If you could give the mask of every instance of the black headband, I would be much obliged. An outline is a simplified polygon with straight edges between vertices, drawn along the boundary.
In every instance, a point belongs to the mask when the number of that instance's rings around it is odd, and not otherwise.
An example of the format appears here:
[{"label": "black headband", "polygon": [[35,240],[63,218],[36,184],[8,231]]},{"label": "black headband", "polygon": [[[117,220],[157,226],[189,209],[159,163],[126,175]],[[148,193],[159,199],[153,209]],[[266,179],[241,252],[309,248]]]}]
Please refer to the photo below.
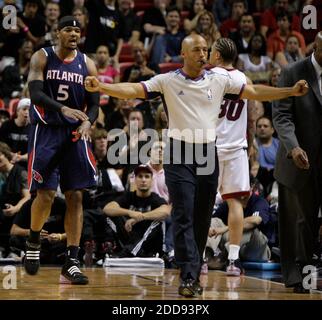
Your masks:
[{"label": "black headband", "polygon": [[63,28],[68,26],[81,28],[81,26],[79,22],[72,16],[66,16],[62,18],[61,18],[58,24],[58,30],[64,29]]}]

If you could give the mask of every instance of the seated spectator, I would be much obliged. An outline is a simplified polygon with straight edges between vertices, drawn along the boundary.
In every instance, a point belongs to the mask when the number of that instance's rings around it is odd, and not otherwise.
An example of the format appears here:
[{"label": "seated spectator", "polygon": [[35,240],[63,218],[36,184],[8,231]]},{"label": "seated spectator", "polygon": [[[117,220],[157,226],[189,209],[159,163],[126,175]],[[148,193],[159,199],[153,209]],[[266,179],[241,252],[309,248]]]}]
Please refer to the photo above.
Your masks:
[{"label": "seated spectator", "polygon": [[223,37],[228,37],[230,33],[235,32],[239,29],[239,23],[241,16],[247,12],[247,3],[243,0],[232,0],[231,3],[231,17],[222,22],[221,26],[220,27],[220,32]]},{"label": "seated spectator", "polygon": [[125,42],[133,45],[135,43],[140,40],[140,19],[137,14],[133,11],[134,1],[132,0],[120,0],[118,1],[119,5],[120,16],[122,27],[122,37],[124,41]]},{"label": "seated spectator", "polygon": [[[280,12],[287,11],[288,13],[288,8],[289,0],[275,0],[275,2],[274,6],[264,11],[261,16],[260,27],[260,33],[265,37],[263,38],[267,38],[270,34],[278,29],[277,21],[276,19]],[[292,30],[300,32],[300,19],[295,13],[292,17],[291,26],[292,26]]]},{"label": "seated spectator", "polygon": [[40,13],[40,9],[41,5],[40,0],[25,0],[24,3],[24,9],[22,13],[18,15],[17,20],[17,26],[25,33],[26,39],[30,40],[34,45],[37,49],[44,41],[45,36],[46,32],[46,22],[44,18]]},{"label": "seated spectator", "polygon": [[119,56],[123,44],[122,33],[122,28],[120,14],[117,8],[115,0],[92,0],[90,1],[86,1],[86,7],[89,13],[89,19],[86,38],[84,46],[84,51],[88,53],[94,53],[99,45],[104,45],[108,47],[110,55],[115,61],[119,61]]},{"label": "seated spectator", "polygon": [[115,224],[117,229],[117,234],[123,246],[123,248],[118,257],[152,257],[158,254],[162,256],[164,251],[163,248],[163,236],[162,223],[170,214],[170,207],[164,199],[151,191],[153,173],[149,166],[141,165],[134,170],[135,175],[136,191],[132,192],[127,192],[122,196],[111,202],[106,205],[103,210],[105,214],[111,218]]},{"label": "seated spectator", "polygon": [[272,185],[275,180],[273,173],[275,165],[276,156],[279,145],[279,140],[273,137],[274,131],[273,125],[271,120],[264,116],[257,119],[256,124],[256,140],[258,148],[258,161],[260,166],[257,178],[260,181],[264,188],[264,195],[266,198],[271,191]]},{"label": "seated spectator", "polygon": [[0,174],[4,175],[5,179],[2,185],[2,193],[0,199],[0,241],[1,245],[8,254],[9,248],[9,234],[14,217],[20,210],[24,203],[30,199],[30,194],[28,188],[27,175],[27,171],[18,164],[12,164],[12,153],[10,148],[4,143],[0,141]]},{"label": "seated spectator", "polygon": [[142,17],[141,23],[142,27],[140,40],[143,42],[145,47],[147,47],[151,41],[152,37],[155,35],[164,35],[166,28],[166,23],[165,19],[166,13],[166,9],[170,2],[170,0],[153,0],[153,7],[147,9],[144,13]]},{"label": "seated spectator", "polygon": [[277,17],[277,21],[278,29],[269,36],[267,40],[267,55],[272,59],[274,59],[278,51],[284,51],[286,46],[286,41],[288,37],[292,35],[297,37],[302,55],[305,56],[306,50],[305,40],[303,36],[300,32],[295,31],[291,29],[291,16],[285,12],[281,11]]},{"label": "seated spectator", "polygon": [[134,64],[125,70],[122,81],[127,82],[138,82],[145,81],[149,79],[160,72],[158,65],[153,63],[148,62],[148,58],[147,53],[142,42],[138,42],[132,46],[132,54],[134,58]]},{"label": "seated spectator", "polygon": [[240,54],[243,53],[247,53],[247,49],[249,45],[251,39],[254,34],[256,29],[253,17],[252,15],[246,13],[241,16],[239,23],[239,30],[234,32],[230,33],[229,38],[231,38],[235,43],[237,48],[237,52]]},{"label": "seated spectator", "polygon": [[229,18],[231,10],[231,8],[230,1],[224,0],[217,0],[212,2],[212,12],[215,19],[216,24],[219,26],[221,26],[222,22]]},{"label": "seated spectator", "polygon": [[[244,217],[243,234],[240,246],[239,256],[242,261],[267,262],[271,256],[268,237],[270,239],[272,230],[271,225],[271,216],[268,202],[264,199],[252,193],[251,193],[242,200],[244,212]],[[207,247],[211,249],[206,251],[210,251],[208,265],[212,269],[221,269],[230,262],[226,261],[228,254],[229,242],[228,219],[228,204],[224,202],[218,206],[214,213],[208,235]],[[217,258],[211,257],[211,253],[217,253]]]},{"label": "seated spectator", "polygon": [[191,9],[189,13],[189,15],[185,20],[184,18],[183,24],[185,32],[188,34],[194,29],[196,28],[197,24],[197,22],[202,12],[203,13],[205,9],[205,1],[203,0],[194,0],[191,5]]},{"label": "seated spectator", "polygon": [[237,68],[242,71],[255,83],[268,83],[271,69],[272,69],[272,62],[270,58],[266,54],[266,47],[265,40],[261,34],[254,34],[251,39],[246,53],[238,55]]},{"label": "seated spectator", "polygon": [[168,7],[167,12],[166,19],[167,27],[164,35],[159,35],[155,38],[152,50],[151,62],[158,64],[165,62],[172,62],[177,63],[182,61],[181,52],[181,42],[185,36],[185,32],[180,28],[180,13],[177,7]]},{"label": "seated spectator", "polygon": [[85,6],[75,5],[75,6],[72,11],[72,14],[76,20],[80,23],[81,29],[81,35],[80,40],[78,44],[78,47],[81,52],[84,52],[85,50],[85,45],[87,34],[87,28],[89,20],[88,15],[89,17],[88,11]]},{"label": "seated spectator", "polygon": [[0,140],[6,143],[11,149],[13,153],[11,160],[15,162],[21,162],[21,165],[27,168],[28,151],[28,138],[30,127],[29,110],[31,102],[29,98],[24,98],[19,101],[16,111],[16,118],[9,120],[2,125],[0,129]]},{"label": "seated spectator", "polygon": [[305,58],[300,48],[300,45],[299,40],[295,35],[291,35],[287,37],[285,49],[286,50],[277,52],[275,57],[275,61],[279,66],[283,68],[284,67],[291,63],[293,63],[302,59]]},{"label": "seated spectator", "polygon": [[215,41],[221,37],[221,35],[219,31],[217,26],[214,21],[214,18],[211,12],[205,10],[205,11],[201,13],[197,21],[197,23],[196,28],[192,30],[191,34],[198,34],[205,38],[207,42],[208,50],[210,52],[212,46]]},{"label": "seated spectator", "polygon": [[52,30],[54,27],[54,25],[58,25],[58,21],[60,14],[60,4],[52,0],[46,3],[44,13],[46,24],[45,29],[46,27],[46,33],[44,39],[45,45],[46,47],[49,43],[53,43],[55,35],[53,35]]},{"label": "seated spectator", "polygon": [[19,73],[23,83],[26,83],[29,72],[29,68],[31,57],[34,52],[34,48],[33,43],[29,40],[25,40],[19,50]]},{"label": "seated spectator", "polygon": [[[66,209],[66,205],[63,199],[56,197],[51,208],[50,215],[43,227],[40,234],[42,250],[40,256],[41,263],[48,264],[63,264],[65,260],[66,242],[66,234],[64,231],[64,214]],[[30,231],[32,199],[29,199],[22,207],[15,217],[10,232],[10,247],[13,252],[18,255],[20,251],[25,251],[26,241],[28,239]]]},{"label": "seated spectator", "polygon": [[97,48],[95,60],[98,73],[98,78],[101,82],[106,83],[117,83],[121,80],[120,79],[119,65],[117,61],[114,61],[110,59],[109,50],[107,46],[102,45]]}]

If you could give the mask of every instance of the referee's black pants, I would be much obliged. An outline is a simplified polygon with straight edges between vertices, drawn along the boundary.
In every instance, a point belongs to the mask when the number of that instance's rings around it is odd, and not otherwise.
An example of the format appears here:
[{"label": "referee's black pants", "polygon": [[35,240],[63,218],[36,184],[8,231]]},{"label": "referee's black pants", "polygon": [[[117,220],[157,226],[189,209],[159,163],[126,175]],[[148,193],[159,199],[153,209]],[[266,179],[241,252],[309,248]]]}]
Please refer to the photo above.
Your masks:
[{"label": "referee's black pants", "polygon": [[[185,156],[185,150],[196,150],[196,144],[190,144],[176,140],[170,139],[170,150],[166,148],[166,153],[170,151],[169,162],[164,164],[166,183],[168,187],[173,209],[172,212],[172,219],[174,238],[174,246],[176,262],[180,269],[180,276],[183,280],[190,278],[198,280],[202,263],[204,250],[206,243],[216,196],[218,181],[218,161],[215,143],[198,145],[199,154],[193,153],[193,157],[188,160]],[[209,165],[214,169],[206,174],[200,174],[199,170]],[[181,144],[181,152],[176,152],[176,143]],[[201,159],[206,156],[208,162],[200,165]],[[204,154],[200,156],[200,148]]]}]

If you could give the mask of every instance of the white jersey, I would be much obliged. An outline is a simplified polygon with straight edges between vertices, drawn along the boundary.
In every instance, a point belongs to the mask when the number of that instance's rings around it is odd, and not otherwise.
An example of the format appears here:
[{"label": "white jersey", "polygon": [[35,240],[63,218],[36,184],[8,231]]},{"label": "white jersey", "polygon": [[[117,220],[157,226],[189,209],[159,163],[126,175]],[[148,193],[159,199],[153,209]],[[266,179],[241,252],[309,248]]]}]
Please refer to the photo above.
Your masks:
[{"label": "white jersey", "polygon": [[148,99],[156,96],[161,95],[166,113],[168,117],[168,136],[172,138],[190,143],[207,143],[216,141],[216,126],[222,100],[225,94],[232,94],[237,96],[241,94],[245,84],[243,80],[237,77],[232,78],[230,72],[221,69],[219,73],[215,70],[204,71],[202,75],[196,79],[192,79],[185,74],[180,68],[176,71],[158,75],[147,81],[142,82]]},{"label": "white jersey", "polygon": [[[247,148],[247,99],[235,100],[229,100],[228,98],[224,98],[221,105],[221,111],[218,118],[217,127],[217,138],[216,142],[218,157],[222,160],[226,160],[238,157],[244,152],[243,150]],[[245,74],[235,69],[231,69],[229,72],[231,77],[237,82],[242,82],[245,86],[247,82]],[[222,72],[226,73],[227,69],[217,67],[211,70],[218,73]]]}]

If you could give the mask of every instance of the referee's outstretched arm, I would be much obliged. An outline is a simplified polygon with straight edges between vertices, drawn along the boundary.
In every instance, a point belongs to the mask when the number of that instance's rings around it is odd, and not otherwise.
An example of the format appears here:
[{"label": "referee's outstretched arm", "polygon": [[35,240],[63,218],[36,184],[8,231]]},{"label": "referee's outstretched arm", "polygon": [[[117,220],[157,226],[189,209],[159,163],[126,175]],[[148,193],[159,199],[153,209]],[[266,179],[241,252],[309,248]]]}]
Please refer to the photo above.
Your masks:
[{"label": "referee's outstretched arm", "polygon": [[137,98],[145,99],[146,97],[143,85],[140,83],[129,83],[107,84],[103,83],[99,81],[96,77],[92,76],[88,76],[85,80],[85,87],[87,91],[92,92],[96,92],[100,91],[110,96],[122,99],[126,99]]}]

